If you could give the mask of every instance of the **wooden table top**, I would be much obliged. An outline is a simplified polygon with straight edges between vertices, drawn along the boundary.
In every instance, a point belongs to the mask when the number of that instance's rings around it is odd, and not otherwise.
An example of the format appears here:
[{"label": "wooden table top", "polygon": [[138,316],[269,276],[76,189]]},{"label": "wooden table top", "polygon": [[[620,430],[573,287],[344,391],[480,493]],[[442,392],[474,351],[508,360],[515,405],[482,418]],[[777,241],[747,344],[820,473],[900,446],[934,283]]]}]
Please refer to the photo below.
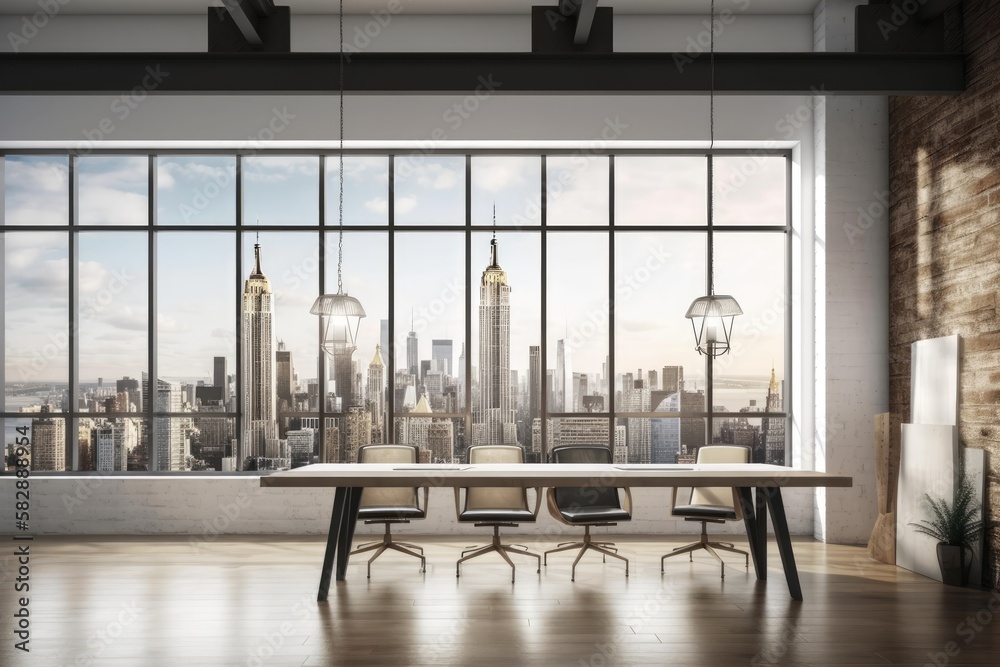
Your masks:
[{"label": "wooden table top", "polygon": [[463,487],[486,486],[556,487],[567,486],[669,487],[716,486],[743,487],[851,487],[853,483],[851,476],[760,464],[490,464],[314,464],[290,470],[274,472],[260,478],[261,487],[389,487],[408,486]]}]

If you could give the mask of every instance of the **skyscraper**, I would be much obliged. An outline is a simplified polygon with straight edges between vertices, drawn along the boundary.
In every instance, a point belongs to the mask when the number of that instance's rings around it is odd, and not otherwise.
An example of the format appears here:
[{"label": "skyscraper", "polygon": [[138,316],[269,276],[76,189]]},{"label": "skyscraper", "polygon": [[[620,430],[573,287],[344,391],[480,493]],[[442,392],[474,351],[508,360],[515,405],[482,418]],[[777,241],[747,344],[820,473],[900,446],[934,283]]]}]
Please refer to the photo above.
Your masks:
[{"label": "skyscraper", "polygon": [[292,355],[291,351],[286,349],[283,341],[279,341],[276,352],[276,398],[279,410],[294,410],[293,397],[293,368]]},{"label": "skyscraper", "polygon": [[223,404],[228,410],[230,397],[229,388],[229,384],[227,372],[227,361],[225,356],[216,356],[213,360],[213,386],[222,388]]},{"label": "skyscraper", "polygon": [[[652,463],[651,436],[651,420],[647,418],[629,418],[627,422],[627,443],[629,463]],[[623,399],[623,409],[628,412],[650,412],[650,393],[643,379],[631,380],[631,387],[625,387]],[[639,378],[643,375],[640,371]]]},{"label": "skyscraper", "polygon": [[459,407],[464,410],[465,406],[465,396],[466,374],[466,363],[465,344],[463,341],[458,361],[458,369],[457,373],[458,379],[458,397]]},{"label": "skyscraper", "polygon": [[383,362],[387,364],[389,363],[388,356],[390,352],[389,327],[389,319],[380,319],[380,341],[379,343],[382,355]]},{"label": "skyscraper", "polygon": [[124,411],[134,410],[140,412],[143,410],[142,397],[139,380],[126,376],[121,379],[116,381],[116,390],[118,394],[126,393],[127,397],[126,402],[135,407],[127,407]]},{"label": "skyscraper", "polygon": [[516,427],[511,393],[510,372],[510,289],[506,273],[498,263],[497,244],[495,235],[490,244],[491,260],[481,277],[479,314],[479,398],[477,423],[473,426],[473,444],[516,444]]},{"label": "skyscraper", "polygon": [[386,388],[385,373],[385,368],[381,354],[381,347],[377,345],[374,357],[368,366],[367,387],[367,397],[368,409],[371,415],[372,429],[371,438],[373,443],[379,443],[384,442],[386,401],[385,392]]},{"label": "skyscraper", "polygon": [[[761,430],[765,453],[765,463],[785,466],[785,433],[786,419],[781,417],[764,417],[762,421]],[[765,412],[781,412],[783,403],[782,399],[781,386],[777,380],[773,366],[767,394]]]},{"label": "skyscraper", "polygon": [[415,381],[419,379],[418,346],[418,342],[417,335],[412,326],[412,314],[411,316],[411,330],[408,334],[406,340],[406,364],[407,372],[415,377]]},{"label": "skyscraper", "polygon": [[[651,463],[676,463],[677,456],[680,452],[680,444],[681,422],[680,418],[675,417],[671,418],[660,418],[651,420]],[[651,392],[651,407],[654,412],[671,412],[675,413],[680,411],[680,394],[676,392],[667,394],[663,391]]]},{"label": "skyscraper", "polygon": [[[172,417],[155,418],[156,471],[178,471],[188,469],[186,458],[191,452],[189,437],[191,419]],[[154,406],[157,412],[178,412],[182,410],[181,388],[179,384],[158,380]]]},{"label": "skyscraper", "polygon": [[528,380],[529,408],[529,417],[532,421],[540,416],[542,384],[541,377],[541,369],[540,346],[529,346],[529,376]]},{"label": "skyscraper", "polygon": [[571,352],[564,339],[559,339],[557,343],[557,353],[555,383],[555,389],[556,399],[553,411],[560,412],[575,412],[575,405],[573,391],[573,378]]},{"label": "skyscraper", "polygon": [[661,389],[669,393],[674,393],[682,391],[684,387],[683,366],[666,366],[662,368]]},{"label": "skyscraper", "polygon": [[432,363],[431,370],[442,370],[449,377],[453,376],[452,364],[453,356],[453,341],[449,339],[432,339],[432,362],[435,361],[443,362],[442,367],[436,369]]},{"label": "skyscraper", "polygon": [[65,425],[63,420],[52,420],[49,415],[49,406],[45,405],[41,408],[41,418],[32,419],[31,428],[31,469],[37,471],[62,471],[66,469],[65,454]]},{"label": "skyscraper", "polygon": [[139,432],[139,425],[137,421],[129,418],[125,418],[107,422],[94,429],[94,433],[96,456],[96,470],[106,472],[127,470],[127,462],[128,452],[138,444]]},{"label": "skyscraper", "polygon": [[273,314],[273,296],[270,283],[261,270],[260,244],[254,244],[255,262],[252,273],[246,281],[243,296],[242,379],[242,405],[244,440],[236,462],[238,469],[243,469],[247,458],[266,457],[268,441],[277,438],[275,404]]}]

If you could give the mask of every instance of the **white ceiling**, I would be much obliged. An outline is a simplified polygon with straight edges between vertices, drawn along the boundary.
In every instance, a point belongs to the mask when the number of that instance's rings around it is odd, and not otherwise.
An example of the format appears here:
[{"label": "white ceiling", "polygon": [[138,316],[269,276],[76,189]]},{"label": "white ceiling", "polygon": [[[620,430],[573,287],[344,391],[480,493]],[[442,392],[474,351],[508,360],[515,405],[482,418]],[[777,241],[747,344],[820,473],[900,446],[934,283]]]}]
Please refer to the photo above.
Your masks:
[{"label": "white ceiling", "polygon": [[[201,14],[209,6],[222,6],[222,0],[73,0],[60,6],[60,14]],[[403,13],[410,14],[528,14],[532,5],[557,5],[556,0],[399,0]],[[710,0],[600,0],[599,7],[614,7],[617,13],[630,14],[708,14]],[[716,13],[728,9],[735,12],[750,14],[811,14],[818,0],[716,0]],[[339,4],[336,0],[277,0],[276,4],[290,6],[292,14],[337,14]],[[356,14],[386,10],[389,0],[344,0],[345,13]],[[38,0],[1,0],[0,14],[32,14],[39,11]]]}]

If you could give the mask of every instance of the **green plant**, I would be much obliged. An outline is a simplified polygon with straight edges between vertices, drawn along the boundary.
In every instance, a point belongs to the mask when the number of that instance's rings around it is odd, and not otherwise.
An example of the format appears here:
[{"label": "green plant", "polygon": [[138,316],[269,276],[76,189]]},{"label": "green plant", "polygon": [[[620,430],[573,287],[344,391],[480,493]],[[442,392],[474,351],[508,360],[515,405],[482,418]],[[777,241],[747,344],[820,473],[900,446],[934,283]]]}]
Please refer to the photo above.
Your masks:
[{"label": "green plant", "polygon": [[924,503],[932,518],[909,524],[919,532],[930,536],[947,545],[972,548],[973,544],[983,533],[995,528],[1000,524],[991,520],[978,518],[981,514],[981,505],[976,499],[976,488],[973,480],[961,470],[951,504],[944,498],[934,498],[928,494],[924,493]]}]

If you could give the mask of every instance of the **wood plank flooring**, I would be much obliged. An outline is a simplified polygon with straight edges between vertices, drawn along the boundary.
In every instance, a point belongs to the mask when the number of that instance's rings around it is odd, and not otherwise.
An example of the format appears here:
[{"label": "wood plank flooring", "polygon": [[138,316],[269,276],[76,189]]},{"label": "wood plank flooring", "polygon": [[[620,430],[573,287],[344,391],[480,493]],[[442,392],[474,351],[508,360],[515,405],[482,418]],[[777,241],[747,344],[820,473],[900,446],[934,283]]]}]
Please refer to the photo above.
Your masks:
[{"label": "wood plank flooring", "polygon": [[[576,583],[569,582],[572,553],[555,554],[540,575],[534,572],[532,559],[518,558],[517,582],[511,585],[509,567],[494,553],[464,564],[461,578],[456,579],[454,564],[469,537],[406,537],[427,548],[427,574],[419,574],[417,560],[390,551],[375,562],[371,580],[365,578],[365,558],[353,559],[346,581],[334,584],[327,604],[314,602],[325,542],[317,538],[244,537],[202,542],[183,537],[37,538],[30,544],[30,654],[14,650],[14,614],[18,609],[13,541],[0,554],[1,665],[116,667],[230,665],[482,666],[737,665],[998,665],[1000,656],[1000,595],[977,590],[953,588],[868,559],[864,549],[797,540],[795,546],[805,601],[790,600],[774,543],[769,547],[769,581],[759,583],[737,555],[729,560],[723,581],[716,563],[706,554],[670,559],[662,576],[658,557],[688,538],[617,537],[620,552],[632,559],[627,580],[621,563],[589,553],[578,567]],[[538,552],[555,545],[532,540],[526,544]]]}]

